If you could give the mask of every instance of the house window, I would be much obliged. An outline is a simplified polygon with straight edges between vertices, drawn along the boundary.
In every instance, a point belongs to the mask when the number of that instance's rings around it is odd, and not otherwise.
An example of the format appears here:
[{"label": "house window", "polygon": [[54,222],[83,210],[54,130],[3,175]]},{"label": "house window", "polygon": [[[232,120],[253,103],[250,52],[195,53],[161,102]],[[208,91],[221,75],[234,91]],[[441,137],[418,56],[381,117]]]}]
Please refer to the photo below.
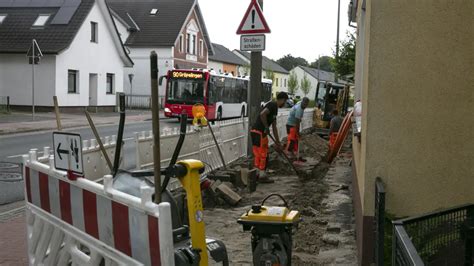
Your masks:
[{"label": "house window", "polygon": [[181,34],[179,38],[179,52],[182,53],[183,51],[183,44],[184,46],[183,39],[183,35]]},{"label": "house window", "polygon": [[40,14],[37,18],[33,24],[34,27],[41,27],[45,25],[48,20],[50,16],[49,14]]},{"label": "house window", "polygon": [[77,93],[78,91],[78,71],[76,70],[68,70],[68,93]]},{"label": "house window", "polygon": [[287,79],[284,79],[284,87],[287,87]]},{"label": "house window", "polygon": [[191,50],[190,48],[191,36],[188,32],[186,40],[186,52],[189,54]]},{"label": "house window", "polygon": [[203,40],[200,40],[199,49],[199,54],[202,58],[204,55],[204,44]]},{"label": "house window", "polygon": [[196,35],[192,35],[192,54],[195,55],[196,55]]},{"label": "house window", "polygon": [[114,92],[114,74],[108,73],[107,72],[106,83],[106,94],[113,94]]},{"label": "house window", "polygon": [[279,86],[278,83],[278,78],[275,79],[276,84],[274,84],[278,87]]},{"label": "house window", "polygon": [[0,25],[1,25],[7,16],[7,14],[0,14]]},{"label": "house window", "polygon": [[98,24],[95,22],[91,22],[91,42],[98,43]]},{"label": "house window", "polygon": [[157,14],[158,10],[159,9],[153,8],[152,10],[151,8],[150,15],[154,15],[153,16]]}]

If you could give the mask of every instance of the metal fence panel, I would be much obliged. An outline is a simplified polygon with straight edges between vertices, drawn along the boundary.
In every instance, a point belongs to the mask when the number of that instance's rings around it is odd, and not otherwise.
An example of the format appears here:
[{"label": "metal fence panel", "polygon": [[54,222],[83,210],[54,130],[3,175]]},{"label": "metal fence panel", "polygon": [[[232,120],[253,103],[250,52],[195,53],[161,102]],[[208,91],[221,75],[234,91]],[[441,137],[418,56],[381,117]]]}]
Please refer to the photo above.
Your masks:
[{"label": "metal fence panel", "polygon": [[[474,224],[474,205],[470,204],[442,211],[435,212],[417,217],[400,220],[394,223],[394,244],[393,251],[394,261],[406,259],[406,253],[410,254],[414,251],[423,263],[427,265],[473,265],[473,254]],[[408,245],[402,246],[398,243],[409,243],[411,244],[410,249],[404,253],[400,251]],[[397,265],[406,265],[404,264],[394,264]]]},{"label": "metal fence panel", "polygon": [[377,177],[375,184],[375,222],[375,227],[374,225],[375,231],[375,262],[377,266],[381,266],[384,265],[384,244],[385,212],[385,190],[381,178]]}]

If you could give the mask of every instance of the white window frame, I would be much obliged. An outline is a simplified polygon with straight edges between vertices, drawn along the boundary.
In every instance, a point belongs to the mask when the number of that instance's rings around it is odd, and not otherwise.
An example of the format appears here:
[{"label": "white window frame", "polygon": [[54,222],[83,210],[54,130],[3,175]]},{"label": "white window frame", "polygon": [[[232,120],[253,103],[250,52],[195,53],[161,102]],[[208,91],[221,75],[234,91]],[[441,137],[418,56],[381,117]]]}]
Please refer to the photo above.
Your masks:
[{"label": "white window frame", "polygon": [[[98,43],[98,23],[94,21],[92,21],[90,22],[91,28],[91,38],[90,42],[94,43]],[[94,36],[93,33],[93,27],[94,29]]]},{"label": "white window frame", "polygon": [[191,48],[190,50],[191,44],[190,46],[191,39],[191,35],[192,34],[188,33],[186,35],[186,53],[189,54],[190,54]]},{"label": "white window frame", "polygon": [[[51,16],[51,14],[39,14],[35,21],[34,22],[32,26],[35,27],[44,27],[48,21]],[[46,19],[40,20],[41,18],[45,18]],[[43,22],[41,23],[38,22]]]},{"label": "white window frame", "polygon": [[204,55],[204,42],[201,38],[199,41],[199,52],[201,57],[205,56]]},{"label": "white window frame", "polygon": [[[70,94],[79,94],[79,71],[77,70],[72,69],[68,69],[67,76],[67,93]],[[69,74],[73,71],[75,76],[74,91],[70,91],[69,82]]]},{"label": "white window frame", "polygon": [[150,15],[154,16],[157,15],[158,9],[156,8],[152,8],[150,11]]},{"label": "white window frame", "polygon": [[[113,73],[106,73],[106,89],[105,91],[106,95],[111,95],[115,94],[115,74]],[[109,92],[108,80],[110,76],[112,77],[111,84],[111,91]]]}]

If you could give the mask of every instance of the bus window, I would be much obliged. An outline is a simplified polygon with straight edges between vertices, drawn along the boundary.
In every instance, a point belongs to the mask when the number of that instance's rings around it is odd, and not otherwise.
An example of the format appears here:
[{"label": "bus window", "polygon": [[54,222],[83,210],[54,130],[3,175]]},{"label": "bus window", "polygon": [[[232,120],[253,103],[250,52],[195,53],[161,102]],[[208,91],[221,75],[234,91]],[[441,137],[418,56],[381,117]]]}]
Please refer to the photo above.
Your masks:
[{"label": "bus window", "polygon": [[210,84],[211,84],[210,88],[212,88],[209,90],[212,90],[212,97],[210,100],[210,104],[213,104],[217,102],[222,100],[224,88],[224,78],[214,77],[212,77]]},{"label": "bus window", "polygon": [[203,80],[198,80],[176,79],[172,79],[169,84],[167,101],[171,103],[189,103],[187,104],[204,103],[204,84]]}]

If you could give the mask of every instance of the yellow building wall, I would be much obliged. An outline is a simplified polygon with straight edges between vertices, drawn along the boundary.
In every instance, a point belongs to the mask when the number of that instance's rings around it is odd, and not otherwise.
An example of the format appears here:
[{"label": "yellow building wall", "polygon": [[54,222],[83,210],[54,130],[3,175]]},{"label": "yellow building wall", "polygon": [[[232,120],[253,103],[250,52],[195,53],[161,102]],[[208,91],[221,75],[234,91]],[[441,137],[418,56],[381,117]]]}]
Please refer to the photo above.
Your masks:
[{"label": "yellow building wall", "polygon": [[362,100],[363,106],[362,137],[358,170],[358,182],[363,182],[362,197],[363,215],[374,216],[374,184],[376,176],[380,176],[385,184],[387,212],[400,216],[410,216],[467,203],[474,203],[474,68],[473,64],[474,46],[474,0],[433,1],[429,0],[402,1],[386,0],[368,0],[366,8],[367,19],[364,70],[367,75],[362,83]]}]

